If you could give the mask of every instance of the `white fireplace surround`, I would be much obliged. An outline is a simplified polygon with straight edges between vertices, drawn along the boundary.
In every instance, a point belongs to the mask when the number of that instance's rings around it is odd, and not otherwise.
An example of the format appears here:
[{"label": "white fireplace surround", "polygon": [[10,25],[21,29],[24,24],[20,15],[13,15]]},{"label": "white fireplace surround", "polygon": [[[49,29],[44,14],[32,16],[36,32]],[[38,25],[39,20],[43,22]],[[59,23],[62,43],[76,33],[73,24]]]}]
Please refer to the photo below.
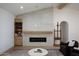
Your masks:
[{"label": "white fireplace surround", "polygon": [[[53,46],[53,41],[54,43],[53,38],[53,34],[49,34],[51,33],[48,34],[44,34],[46,33],[42,34],[43,33],[39,34],[32,34],[34,33],[30,34],[26,33],[26,35],[24,32],[23,37],[23,46]],[[29,38],[32,37],[46,37],[46,42],[29,42]]]}]

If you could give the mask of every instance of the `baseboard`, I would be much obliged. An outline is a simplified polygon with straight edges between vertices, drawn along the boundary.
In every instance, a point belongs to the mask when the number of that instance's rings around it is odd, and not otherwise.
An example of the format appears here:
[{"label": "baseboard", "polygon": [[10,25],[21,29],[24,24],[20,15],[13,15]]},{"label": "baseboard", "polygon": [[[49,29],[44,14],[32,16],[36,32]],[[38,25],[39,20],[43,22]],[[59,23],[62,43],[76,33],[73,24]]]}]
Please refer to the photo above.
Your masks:
[{"label": "baseboard", "polygon": [[54,48],[51,46],[23,46],[29,49],[36,48],[41,48],[50,49]]},{"label": "baseboard", "polygon": [[60,47],[50,46],[15,46],[14,49],[29,49],[36,48],[40,48],[51,49],[60,49]]}]

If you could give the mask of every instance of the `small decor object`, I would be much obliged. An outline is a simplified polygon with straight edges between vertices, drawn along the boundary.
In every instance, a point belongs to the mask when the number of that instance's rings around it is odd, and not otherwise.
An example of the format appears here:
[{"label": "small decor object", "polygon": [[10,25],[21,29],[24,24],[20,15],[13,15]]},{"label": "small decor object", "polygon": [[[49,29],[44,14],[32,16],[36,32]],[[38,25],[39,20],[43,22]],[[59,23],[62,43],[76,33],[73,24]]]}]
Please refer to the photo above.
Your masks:
[{"label": "small decor object", "polygon": [[70,40],[68,46],[72,46],[70,47],[74,46],[75,42],[75,41],[72,40],[71,42]]},{"label": "small decor object", "polygon": [[42,50],[40,49],[35,50],[37,51],[33,51],[36,53],[42,53]]},{"label": "small decor object", "polygon": [[37,49],[38,52],[42,53],[42,50],[41,49]]},{"label": "small decor object", "polygon": [[18,36],[22,36],[22,33],[20,32],[18,32]]}]

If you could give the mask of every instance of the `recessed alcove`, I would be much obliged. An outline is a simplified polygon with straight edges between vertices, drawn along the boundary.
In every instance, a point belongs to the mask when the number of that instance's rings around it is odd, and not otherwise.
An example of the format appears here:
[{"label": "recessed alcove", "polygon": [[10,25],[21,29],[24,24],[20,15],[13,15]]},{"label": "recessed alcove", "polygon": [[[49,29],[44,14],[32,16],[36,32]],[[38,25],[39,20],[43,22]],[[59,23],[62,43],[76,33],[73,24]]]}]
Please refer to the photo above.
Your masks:
[{"label": "recessed alcove", "polygon": [[68,22],[64,21],[62,21],[60,25],[61,31],[61,42],[67,42],[68,40]]}]

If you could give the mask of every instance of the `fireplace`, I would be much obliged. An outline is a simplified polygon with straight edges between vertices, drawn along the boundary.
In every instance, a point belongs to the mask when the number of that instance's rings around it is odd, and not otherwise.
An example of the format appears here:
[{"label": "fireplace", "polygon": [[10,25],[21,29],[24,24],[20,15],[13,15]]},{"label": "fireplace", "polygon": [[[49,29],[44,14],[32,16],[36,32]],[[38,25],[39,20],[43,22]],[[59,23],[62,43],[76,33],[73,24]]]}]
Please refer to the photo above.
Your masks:
[{"label": "fireplace", "polygon": [[46,42],[46,37],[30,37],[29,40],[29,42]]},{"label": "fireplace", "polygon": [[32,46],[39,47],[43,46],[48,47],[52,47],[54,40],[53,39],[53,35],[51,31],[27,31],[23,32],[23,46]]}]

